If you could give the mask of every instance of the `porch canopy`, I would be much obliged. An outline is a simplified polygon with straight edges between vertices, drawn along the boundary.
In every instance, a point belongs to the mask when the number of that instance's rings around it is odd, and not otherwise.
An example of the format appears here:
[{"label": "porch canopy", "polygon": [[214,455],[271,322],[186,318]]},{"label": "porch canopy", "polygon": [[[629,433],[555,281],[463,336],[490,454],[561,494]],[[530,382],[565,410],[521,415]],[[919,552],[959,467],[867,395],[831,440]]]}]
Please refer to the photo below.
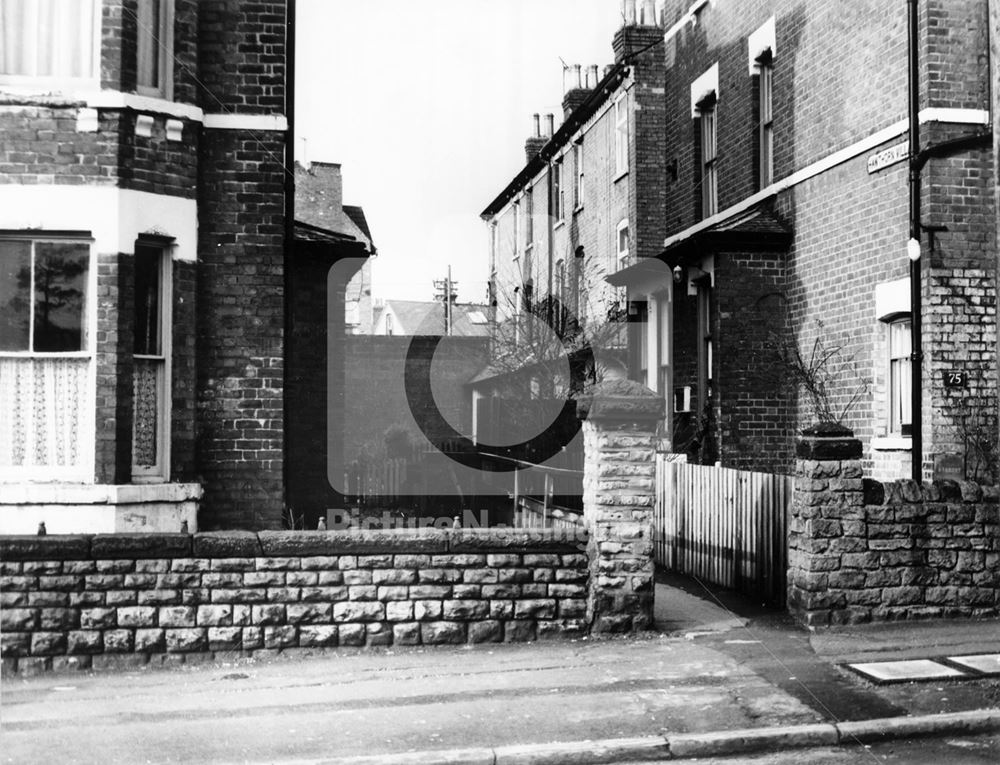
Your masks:
[{"label": "porch canopy", "polygon": [[708,255],[719,251],[760,252],[786,250],[791,243],[792,232],[768,206],[758,206],[747,210],[743,210],[713,223],[714,218],[708,219],[701,224],[667,238],[662,252],[655,258],[642,258],[605,278],[613,286],[636,288],[662,281],[669,274],[664,265],[668,268],[696,263]]}]

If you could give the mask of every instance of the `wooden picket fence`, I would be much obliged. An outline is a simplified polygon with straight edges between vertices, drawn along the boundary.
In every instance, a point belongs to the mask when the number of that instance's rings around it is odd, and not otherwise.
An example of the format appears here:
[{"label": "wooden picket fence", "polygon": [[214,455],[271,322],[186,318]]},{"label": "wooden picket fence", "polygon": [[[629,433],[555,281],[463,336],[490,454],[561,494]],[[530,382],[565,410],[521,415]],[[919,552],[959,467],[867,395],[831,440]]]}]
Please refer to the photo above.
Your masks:
[{"label": "wooden picket fence", "polygon": [[784,605],[787,561],[787,519],[793,484],[793,477],[684,463],[674,461],[675,455],[661,454],[657,456],[654,553],[657,563],[672,570],[758,597],[774,605]]},{"label": "wooden picket fence", "polygon": [[376,498],[380,500],[394,500],[400,497],[408,472],[415,467],[415,459],[402,457],[400,458],[389,458],[364,464],[345,474],[345,484],[348,496],[353,496],[361,504],[367,504]]}]

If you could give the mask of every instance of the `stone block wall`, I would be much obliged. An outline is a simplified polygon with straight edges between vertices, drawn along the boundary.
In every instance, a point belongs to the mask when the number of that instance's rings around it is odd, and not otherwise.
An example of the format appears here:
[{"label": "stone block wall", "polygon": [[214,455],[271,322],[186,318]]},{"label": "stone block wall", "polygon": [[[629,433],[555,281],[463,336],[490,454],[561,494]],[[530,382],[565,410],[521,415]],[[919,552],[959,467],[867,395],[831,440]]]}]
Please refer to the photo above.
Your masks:
[{"label": "stone block wall", "polygon": [[47,668],[136,666],[146,663],[179,663],[187,656],[227,652],[244,654],[302,648],[503,642],[586,635],[588,564],[584,531],[428,530],[409,532],[239,532],[30,537],[0,537],[0,610],[3,670],[29,672]]},{"label": "stone block wall", "polygon": [[840,439],[839,454],[822,451],[836,446],[836,439],[800,448],[789,530],[788,609],[809,626],[940,617],[997,617],[1000,609],[1000,489],[967,482],[937,481],[920,485],[912,481],[880,482],[862,479],[861,442],[851,438]]},{"label": "stone block wall", "polygon": [[580,400],[578,414],[584,418],[583,428],[585,455],[583,486],[584,521],[590,533],[589,551],[592,586],[589,592],[588,615],[595,632],[627,632],[652,627],[654,598],[653,519],[655,471],[655,441],[657,424],[663,415],[664,400],[635,381],[613,380],[595,385],[590,396]]}]

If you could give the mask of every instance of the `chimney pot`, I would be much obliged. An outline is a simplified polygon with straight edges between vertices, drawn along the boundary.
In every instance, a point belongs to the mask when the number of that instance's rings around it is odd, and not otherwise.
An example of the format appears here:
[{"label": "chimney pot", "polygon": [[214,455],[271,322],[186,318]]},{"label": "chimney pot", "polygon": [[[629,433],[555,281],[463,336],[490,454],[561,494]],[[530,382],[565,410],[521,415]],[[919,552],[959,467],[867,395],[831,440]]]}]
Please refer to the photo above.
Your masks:
[{"label": "chimney pot", "polygon": [[554,115],[550,113],[545,116],[546,124],[546,137],[551,137],[554,133]]},{"label": "chimney pot", "polygon": [[581,79],[581,65],[576,63],[573,67],[573,76],[574,88],[579,89],[583,87]]},{"label": "chimney pot", "polygon": [[598,65],[591,65],[588,70],[588,87],[592,89],[597,87],[599,81],[598,72]]},{"label": "chimney pot", "polygon": [[645,26],[657,26],[656,19],[655,0],[643,0],[642,9],[642,15],[641,24]]},{"label": "chimney pot", "polygon": [[537,112],[533,116],[533,137],[541,137],[541,133],[540,116]]},{"label": "chimney pot", "polygon": [[623,0],[622,5],[622,11],[624,18],[624,26],[634,26],[636,23],[636,0]]}]

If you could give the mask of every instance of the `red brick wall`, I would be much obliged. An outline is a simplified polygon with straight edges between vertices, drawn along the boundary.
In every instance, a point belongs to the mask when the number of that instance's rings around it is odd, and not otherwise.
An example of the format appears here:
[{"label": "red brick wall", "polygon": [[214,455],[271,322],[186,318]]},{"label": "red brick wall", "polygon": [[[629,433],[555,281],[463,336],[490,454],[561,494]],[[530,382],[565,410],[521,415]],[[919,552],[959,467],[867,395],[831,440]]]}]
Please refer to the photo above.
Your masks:
[{"label": "red brick wall", "polygon": [[199,20],[199,72],[202,85],[199,105],[208,112],[283,113],[285,105],[285,1],[248,3],[243,0],[203,0],[198,4]]},{"label": "red brick wall", "polygon": [[96,385],[96,425],[95,476],[99,483],[119,484],[130,482],[132,455],[133,366],[132,362],[133,346],[134,259],[128,254],[99,254],[97,255],[98,315],[95,360],[97,366]]},{"label": "red brick wall", "polygon": [[[678,233],[698,220],[697,134],[690,113],[690,83],[719,61],[718,149],[720,211],[756,192],[754,102],[756,85],[748,71],[746,38],[773,13],[777,21],[774,78],[775,179],[780,179],[905,118],[907,103],[906,5],[883,0],[845,4],[808,4],[760,0],[739,5],[711,4],[668,45],[666,157],[677,159],[678,180],[668,186],[668,233]],[[904,133],[777,196],[777,210],[795,233],[778,290],[784,293],[793,340],[807,353],[819,337],[828,348],[839,348],[830,393],[834,406],[845,407],[863,380],[871,385],[844,420],[865,444],[867,470],[872,468],[871,438],[885,432],[885,327],[874,315],[874,286],[907,276],[908,205],[906,164],[900,163],[869,175],[865,164],[871,153],[906,140]],[[961,448],[955,433],[964,414],[996,400],[995,317],[995,213],[992,199],[993,161],[989,151],[974,149],[948,159],[932,159],[924,170],[923,223],[949,227],[935,238],[935,249],[925,261],[925,466],[934,456]],[[985,1],[981,0],[921,4],[922,107],[987,108]],[[720,317],[716,349],[723,364],[724,348],[744,343],[746,331],[722,298],[725,286],[717,273]],[[923,145],[976,130],[976,125],[931,125],[922,129]],[[970,388],[958,395],[944,392],[940,374],[951,367],[970,371]],[[726,373],[720,370],[721,411],[741,404],[728,400]],[[673,23],[689,3],[668,2],[666,23]],[[799,399],[796,427],[806,425],[811,415],[805,399]],[[727,454],[723,433],[723,462],[742,459],[743,449]],[[765,401],[770,392],[764,385],[747,400]],[[761,428],[747,442],[767,441],[769,430]],[[675,354],[678,370],[686,362]]]},{"label": "red brick wall", "polygon": [[[280,528],[285,503],[283,481],[284,380],[284,211],[285,134],[274,131],[202,130],[198,186],[199,218],[198,330],[198,410],[197,463],[206,489],[199,520],[204,528]],[[198,62],[201,82],[200,105],[208,112],[283,114],[285,94],[285,2],[244,3],[233,0],[207,0],[198,4]]]},{"label": "red brick wall", "polygon": [[195,461],[196,375],[196,304],[197,268],[196,262],[175,260],[173,264],[173,310],[171,389],[171,480],[189,482],[197,481],[198,470]]},{"label": "red brick wall", "polygon": [[284,320],[283,249],[284,198],[282,188],[283,134],[215,130],[203,132],[199,187],[198,364],[199,427],[198,464],[206,489],[200,517],[205,528],[230,527],[279,528],[283,506],[282,465]]},{"label": "red brick wall", "polygon": [[77,108],[51,108],[43,106],[27,106],[19,109],[0,110],[0,183],[30,184],[41,183],[116,185],[119,175],[118,145],[120,118],[118,113],[107,111],[101,113],[98,132],[80,134],[76,129]]}]

